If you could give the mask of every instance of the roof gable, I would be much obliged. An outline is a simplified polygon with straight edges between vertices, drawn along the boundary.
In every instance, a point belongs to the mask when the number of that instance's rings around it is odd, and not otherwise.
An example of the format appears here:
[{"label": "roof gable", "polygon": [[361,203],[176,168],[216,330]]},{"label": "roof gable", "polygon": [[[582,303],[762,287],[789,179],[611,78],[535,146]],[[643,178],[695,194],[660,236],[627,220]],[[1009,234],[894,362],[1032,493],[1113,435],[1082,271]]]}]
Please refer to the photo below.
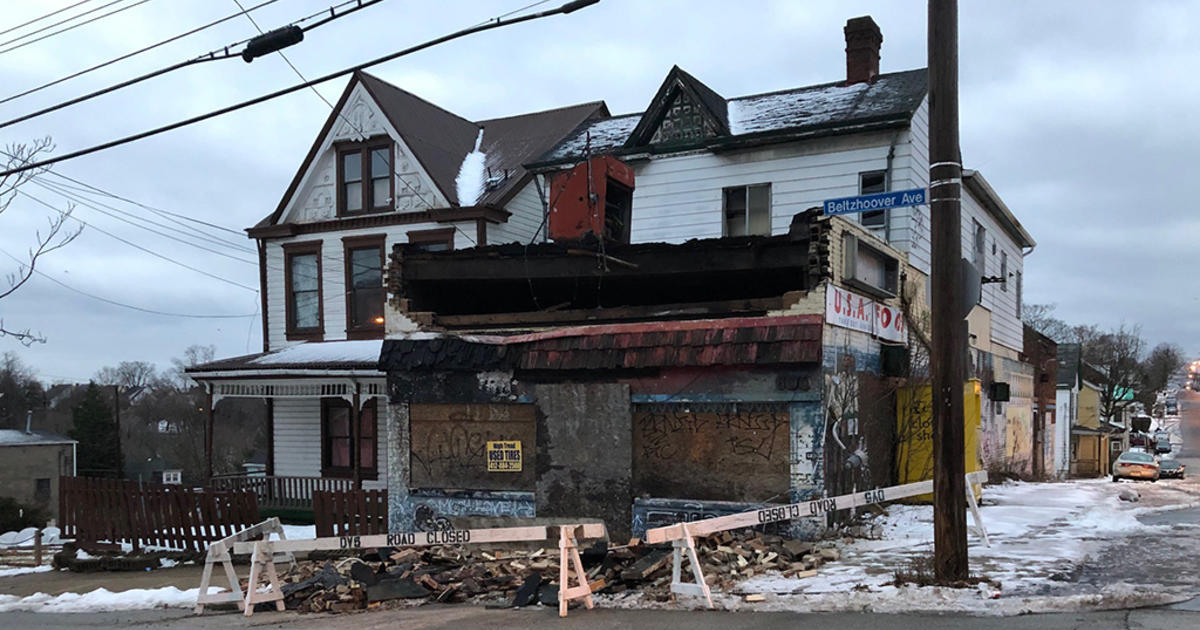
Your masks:
[{"label": "roof gable", "polygon": [[710,138],[730,134],[726,100],[700,81],[677,66],[673,66],[624,146],[631,147],[650,145],[691,144]]}]

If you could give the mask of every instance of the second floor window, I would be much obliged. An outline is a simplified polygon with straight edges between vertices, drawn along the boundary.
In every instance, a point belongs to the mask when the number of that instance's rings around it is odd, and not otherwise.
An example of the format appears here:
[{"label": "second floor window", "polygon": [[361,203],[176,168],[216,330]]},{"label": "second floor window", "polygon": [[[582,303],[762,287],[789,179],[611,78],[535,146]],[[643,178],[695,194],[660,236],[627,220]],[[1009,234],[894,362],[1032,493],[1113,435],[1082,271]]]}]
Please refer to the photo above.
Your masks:
[{"label": "second floor window", "polygon": [[770,183],[765,183],[724,189],[724,236],[771,235],[771,215],[770,204],[771,190]]},{"label": "second floor window", "polygon": [[347,332],[352,337],[359,336],[376,337],[381,336],[384,328],[384,314],[385,288],[383,282],[384,250],[384,239],[380,237],[362,237],[345,240],[347,308]]},{"label": "second floor window", "polygon": [[[887,192],[887,171],[872,171],[859,174],[859,195]],[[860,221],[863,226],[871,228],[882,228],[886,226],[887,220],[887,210],[874,210],[860,214]]]},{"label": "second floor window", "polygon": [[292,244],[285,245],[285,273],[287,334],[290,339],[308,339],[321,336],[322,330],[320,242],[314,243]]},{"label": "second floor window", "polygon": [[392,208],[394,178],[392,174],[390,141],[384,140],[345,146],[339,150],[338,179],[339,183],[338,206],[342,215],[387,211]]}]

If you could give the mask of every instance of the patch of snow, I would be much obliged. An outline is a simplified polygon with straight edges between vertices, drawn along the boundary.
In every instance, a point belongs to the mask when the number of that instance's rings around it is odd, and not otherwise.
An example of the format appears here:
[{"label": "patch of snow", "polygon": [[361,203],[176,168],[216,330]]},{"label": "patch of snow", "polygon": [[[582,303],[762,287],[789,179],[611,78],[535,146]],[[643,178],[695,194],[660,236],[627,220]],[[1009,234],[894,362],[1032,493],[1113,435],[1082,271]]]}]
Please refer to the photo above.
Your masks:
[{"label": "patch of snow", "polygon": [[[0,547],[27,546],[32,546],[34,537],[38,529],[30,526],[19,531],[11,531],[0,533]],[[52,545],[61,544],[60,536],[62,531],[56,527],[48,527],[42,529],[42,540],[43,544]]]},{"label": "patch of snow", "polygon": [[116,593],[102,588],[83,594],[65,593],[55,596],[44,593],[37,593],[23,598],[11,595],[0,595],[0,612],[71,613],[120,611],[150,609],[166,607],[187,608],[195,606],[199,588],[181,590],[173,586],[154,589],[132,589]]},{"label": "patch of snow", "polygon": [[286,538],[290,540],[299,539],[312,539],[316,538],[315,525],[286,525],[282,525]]},{"label": "patch of snow", "polygon": [[0,567],[0,577],[6,577],[25,574],[48,572],[52,570],[52,566],[47,565],[31,567]]},{"label": "patch of snow", "polygon": [[167,558],[160,558],[159,561],[160,568],[171,568],[177,566],[179,562],[175,560]]},{"label": "patch of snow", "polygon": [[587,152],[596,155],[610,152],[625,143],[641,118],[641,114],[634,114],[596,121],[573,135],[558,146],[551,154],[546,156],[549,161],[571,157],[581,157]]},{"label": "patch of snow", "polygon": [[369,340],[334,341],[326,342],[305,342],[252,360],[248,363],[260,365],[301,364],[307,363],[318,364],[343,363],[378,363],[382,346],[382,340]]},{"label": "patch of snow", "polygon": [[75,555],[76,559],[80,560],[84,560],[91,559],[97,557],[88,553],[82,549],[77,549]]},{"label": "patch of snow", "polygon": [[473,151],[465,156],[456,179],[456,192],[460,206],[473,206],[484,193],[486,185],[485,177],[486,171],[485,167],[486,156],[480,149],[483,137],[484,130],[480,128]]}]

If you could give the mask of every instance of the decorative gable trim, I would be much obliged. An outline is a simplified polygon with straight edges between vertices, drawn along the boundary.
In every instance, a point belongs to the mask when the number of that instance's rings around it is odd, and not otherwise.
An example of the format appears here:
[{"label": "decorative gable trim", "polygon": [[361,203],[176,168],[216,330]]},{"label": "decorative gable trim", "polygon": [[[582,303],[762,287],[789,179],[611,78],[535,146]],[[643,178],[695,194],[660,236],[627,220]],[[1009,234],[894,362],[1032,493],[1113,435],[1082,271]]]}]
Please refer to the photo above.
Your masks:
[{"label": "decorative gable trim", "polygon": [[[412,213],[435,207],[448,207],[449,203],[406,142],[391,122],[359,73],[355,74],[334,107],[293,179],[273,213],[248,231],[252,237],[280,224],[284,219],[322,221],[336,218],[337,175],[335,162],[320,181],[313,181],[322,175],[316,172],[330,150],[339,143],[360,141],[374,137],[387,136],[392,140],[394,149],[392,157],[394,196],[394,210],[389,212]],[[329,190],[312,191],[307,203],[299,208],[297,196],[314,187],[321,187]],[[336,154],[331,159],[336,162]]]},{"label": "decorative gable trim", "polygon": [[651,145],[699,144],[710,138],[730,135],[726,100],[710,88],[677,66],[673,66],[637,125],[624,145],[628,148]]}]

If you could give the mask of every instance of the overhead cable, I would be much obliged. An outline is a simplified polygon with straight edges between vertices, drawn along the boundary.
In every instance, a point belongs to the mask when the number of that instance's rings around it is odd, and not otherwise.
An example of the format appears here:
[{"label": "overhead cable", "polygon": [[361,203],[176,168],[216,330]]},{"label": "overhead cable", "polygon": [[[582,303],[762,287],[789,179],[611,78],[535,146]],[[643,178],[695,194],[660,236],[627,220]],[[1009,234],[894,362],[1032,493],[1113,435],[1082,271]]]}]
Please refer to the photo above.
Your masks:
[{"label": "overhead cable", "polygon": [[[27,41],[22,42],[14,46],[0,50],[0,55],[69,31],[136,7],[151,0],[138,0],[133,3],[87,20]],[[85,15],[113,5],[124,0],[114,0],[114,1],[96,8],[19,37],[0,44],[0,46],[5,46],[11,43],[16,42],[29,36]]]},{"label": "overhead cable", "polygon": [[0,35],[6,34],[10,32],[35,23],[76,7],[92,1],[93,0],[81,0],[75,3],[40,16],[19,24],[0,31]]},{"label": "overhead cable", "polygon": [[[19,93],[0,99],[0,105],[37,92],[130,58],[218,25],[226,21],[239,17],[242,13],[234,13],[139,49],[92,66]],[[264,0],[264,1],[245,10],[251,12],[274,3],[279,0]]]},{"label": "overhead cable", "polygon": [[[233,315],[217,314],[193,314],[169,312],[146,308],[124,303],[87,292],[67,284],[38,269],[34,268],[32,272],[68,290],[95,300],[116,306],[146,313],[164,316],[201,319],[238,319],[250,317],[257,317],[257,313]],[[0,248],[1,253],[23,265],[27,263]]]},{"label": "overhead cable", "polygon": [[599,0],[573,0],[554,9],[503,20],[498,20],[450,33],[366,62],[324,75],[316,79],[285,88],[200,115],[108,142],[0,172],[0,177],[43,167],[112,148],[204,121],[289,94],[337,78],[447,42],[480,32],[560,14],[566,14],[599,2]]},{"label": "overhead cable", "polygon": [[[0,129],[62,109],[103,95],[192,65],[235,57],[241,54],[230,50],[251,40],[247,39],[204,54],[197,57],[176,63],[115,84],[0,123]],[[383,0],[351,0],[330,8],[331,16],[321,21],[303,28],[305,32],[331,21],[382,1]],[[357,5],[338,14],[331,14],[336,7],[342,7],[353,4]],[[294,25],[323,13],[317,13],[292,23]]]}]

